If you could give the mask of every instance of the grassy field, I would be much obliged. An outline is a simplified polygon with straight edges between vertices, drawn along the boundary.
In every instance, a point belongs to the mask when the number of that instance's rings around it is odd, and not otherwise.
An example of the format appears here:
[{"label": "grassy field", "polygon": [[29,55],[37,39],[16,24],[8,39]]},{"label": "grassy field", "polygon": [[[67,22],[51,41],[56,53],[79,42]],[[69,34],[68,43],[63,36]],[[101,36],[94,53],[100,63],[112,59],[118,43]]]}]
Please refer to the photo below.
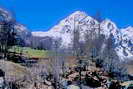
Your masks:
[{"label": "grassy field", "polygon": [[44,50],[33,49],[29,47],[21,47],[15,46],[9,49],[10,52],[22,53],[24,56],[31,58],[47,58],[48,54],[48,51]]}]

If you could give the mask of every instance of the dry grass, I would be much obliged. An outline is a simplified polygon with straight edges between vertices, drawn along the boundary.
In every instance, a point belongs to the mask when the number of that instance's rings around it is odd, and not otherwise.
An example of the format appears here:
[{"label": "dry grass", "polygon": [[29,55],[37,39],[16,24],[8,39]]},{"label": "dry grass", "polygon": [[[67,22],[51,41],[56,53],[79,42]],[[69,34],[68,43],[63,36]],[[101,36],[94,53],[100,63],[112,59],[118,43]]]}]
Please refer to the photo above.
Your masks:
[{"label": "dry grass", "polygon": [[129,74],[133,75],[133,61],[129,61],[125,66],[127,67],[128,74]]},{"label": "dry grass", "polygon": [[[0,63],[0,69],[2,69],[5,73],[7,80],[11,81],[14,80],[20,79],[24,77],[25,76],[30,74],[27,68],[24,67],[18,64],[12,62],[1,60]],[[13,78],[14,78],[14,79],[13,80]]]}]

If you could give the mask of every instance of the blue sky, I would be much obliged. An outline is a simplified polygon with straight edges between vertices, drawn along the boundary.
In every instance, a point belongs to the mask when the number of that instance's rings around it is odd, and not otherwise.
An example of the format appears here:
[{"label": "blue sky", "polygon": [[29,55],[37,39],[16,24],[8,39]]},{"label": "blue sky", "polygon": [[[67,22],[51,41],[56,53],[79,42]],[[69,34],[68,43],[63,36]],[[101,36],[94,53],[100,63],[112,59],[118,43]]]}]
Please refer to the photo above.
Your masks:
[{"label": "blue sky", "polygon": [[47,30],[56,24],[62,19],[74,12],[78,10],[86,12],[88,15],[93,16],[97,11],[101,12],[102,16],[102,17],[111,19],[113,21],[117,24],[120,28],[129,26],[129,25],[133,26],[133,0],[0,0],[0,6],[8,9],[13,12],[18,22],[19,22],[27,26],[30,30],[34,31],[39,30],[43,30],[43,31]]}]

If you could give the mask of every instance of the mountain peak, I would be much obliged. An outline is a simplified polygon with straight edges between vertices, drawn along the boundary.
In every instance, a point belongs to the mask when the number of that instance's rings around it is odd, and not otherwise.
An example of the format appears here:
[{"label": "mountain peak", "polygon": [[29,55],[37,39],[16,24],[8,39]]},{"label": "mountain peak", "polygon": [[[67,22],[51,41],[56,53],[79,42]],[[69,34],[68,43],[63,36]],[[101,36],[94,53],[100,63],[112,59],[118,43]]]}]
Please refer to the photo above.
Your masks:
[{"label": "mountain peak", "polygon": [[73,12],[70,16],[81,15],[82,15],[86,16],[87,14],[85,12],[81,11],[77,11]]},{"label": "mountain peak", "polygon": [[133,37],[133,27],[130,26],[124,29],[121,29],[122,34],[125,36],[127,36],[131,38]]},{"label": "mountain peak", "polygon": [[109,19],[106,19],[102,21],[101,24],[101,28],[104,29],[104,31],[103,29],[104,34],[109,36],[111,32],[113,35],[117,34],[118,30],[118,29],[115,23],[113,22]]},{"label": "mountain peak", "polygon": [[84,12],[82,11],[76,11],[74,12],[65,19],[66,20],[73,21],[71,20],[79,22],[81,20],[89,16]]},{"label": "mountain peak", "polygon": [[1,8],[0,9],[1,16],[0,17],[2,17],[4,20],[9,21],[12,19],[12,16],[10,12],[5,9]]},{"label": "mountain peak", "polygon": [[115,28],[116,30],[117,28],[117,27],[115,23],[109,19],[105,19],[102,23],[108,25],[107,27],[110,29],[113,29],[111,27]]},{"label": "mountain peak", "polygon": [[64,19],[62,20],[56,25],[51,29],[50,30],[50,31],[55,32],[59,32],[63,33],[68,32],[72,32],[73,28],[74,30],[75,25],[80,24],[78,23],[86,24],[91,23],[89,22],[93,20],[93,22],[97,22],[95,21],[94,20],[94,19],[86,14],[85,12],[80,11],[76,11],[74,12],[70,15]]},{"label": "mountain peak", "polygon": [[133,33],[133,27],[131,26],[128,27],[124,30],[132,31]]}]

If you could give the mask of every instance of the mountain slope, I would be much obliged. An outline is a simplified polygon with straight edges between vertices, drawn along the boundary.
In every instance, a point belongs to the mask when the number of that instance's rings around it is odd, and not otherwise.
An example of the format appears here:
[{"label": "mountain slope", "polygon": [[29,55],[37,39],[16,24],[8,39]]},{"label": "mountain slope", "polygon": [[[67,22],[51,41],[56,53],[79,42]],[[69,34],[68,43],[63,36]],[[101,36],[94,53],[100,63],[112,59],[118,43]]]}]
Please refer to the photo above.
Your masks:
[{"label": "mountain slope", "polygon": [[[17,22],[11,13],[5,9],[1,8],[0,9],[0,22],[6,21],[7,22],[11,23],[13,25],[16,32],[20,37],[21,38],[23,39],[26,44],[29,44],[29,40],[31,39],[29,39],[32,35],[30,31],[26,28],[27,27]],[[1,28],[1,24],[0,26]]]},{"label": "mountain slope", "polygon": [[80,27],[80,29],[79,29],[81,41],[85,40],[84,39],[84,36],[86,32],[92,30],[92,29],[90,28],[95,27],[95,30],[97,30],[99,25],[100,24],[100,32],[102,33],[99,33],[104,35],[106,39],[111,35],[113,35],[114,43],[115,49],[118,55],[121,59],[122,60],[126,59],[131,58],[133,57],[133,28],[131,27],[129,27],[125,29],[119,29],[116,25],[115,23],[108,19],[106,19],[100,23],[97,21],[93,18],[89,16],[85,13],[80,11],[77,11],[71,14],[71,15],[67,17],[63,20],[58,23],[60,24],[58,24],[49,30],[50,31],[44,32],[32,32],[32,35],[36,37],[51,37],[53,39],[60,39],[62,40],[61,45],[61,47],[72,47],[73,32],[75,28],[76,30],[79,25]]}]

